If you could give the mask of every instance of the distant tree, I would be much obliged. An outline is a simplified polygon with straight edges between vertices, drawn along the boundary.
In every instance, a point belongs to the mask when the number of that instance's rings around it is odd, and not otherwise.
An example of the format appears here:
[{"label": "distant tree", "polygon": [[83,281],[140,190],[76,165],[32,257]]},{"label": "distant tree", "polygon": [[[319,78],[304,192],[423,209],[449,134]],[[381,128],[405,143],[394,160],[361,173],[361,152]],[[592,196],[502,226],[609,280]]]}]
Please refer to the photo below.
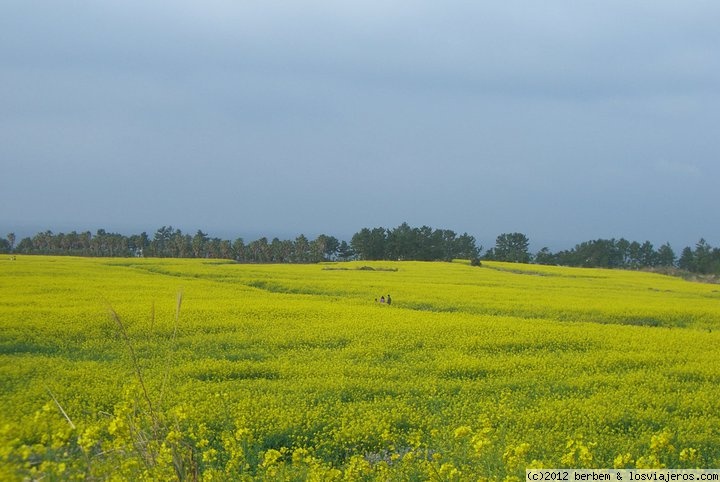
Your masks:
[{"label": "distant tree", "polygon": [[130,236],[129,241],[129,248],[132,256],[144,256],[150,244],[149,238],[146,232],[142,232],[142,233],[138,235],[134,235]]},{"label": "distant tree", "polygon": [[156,231],[152,240],[149,245],[149,252],[152,257],[169,257],[170,255],[169,246],[170,240],[173,234],[173,230],[172,226],[163,226]]},{"label": "distant tree", "polygon": [[576,253],[574,249],[570,250],[562,250],[555,253],[553,255],[556,265],[563,266],[579,266],[579,264]]},{"label": "distant tree", "polygon": [[306,236],[303,234],[301,234],[295,238],[294,257],[292,261],[298,263],[306,263],[311,260],[310,243]]},{"label": "distant tree", "polygon": [[671,267],[675,265],[676,257],[674,252],[669,243],[664,243],[658,250],[656,254],[656,261],[658,266]]},{"label": "distant tree", "polygon": [[694,262],[696,271],[702,274],[708,274],[714,272],[713,248],[708,244],[704,238],[702,237],[696,245],[694,252]]},{"label": "distant tree", "polygon": [[554,254],[550,251],[548,247],[544,247],[536,253],[534,259],[536,264],[547,265],[551,265],[556,264],[556,258]]},{"label": "distant tree", "polygon": [[274,263],[282,263],[291,261],[292,253],[293,249],[286,253],[284,244],[278,237],[274,237],[270,243],[269,249],[270,251],[270,261]]},{"label": "distant tree", "polygon": [[689,271],[696,271],[696,266],[695,257],[693,251],[690,247],[685,247],[681,253],[681,255],[678,261],[678,268]]},{"label": "distant tree", "polygon": [[617,249],[614,240],[600,239],[583,242],[575,246],[572,258],[571,265],[586,267],[594,267],[611,268],[620,266],[622,263],[622,256]]},{"label": "distant tree", "polygon": [[34,247],[33,238],[25,237],[18,244],[14,251],[15,252],[25,254],[32,254],[34,251]]},{"label": "distant tree", "polygon": [[85,231],[79,234],[79,241],[82,251],[85,256],[91,256],[92,244],[93,236],[90,231]]},{"label": "distant tree", "polygon": [[709,273],[714,273],[712,274],[720,275],[720,248],[712,248],[711,259],[709,266]]},{"label": "distant tree", "polygon": [[258,263],[267,263],[271,259],[270,255],[268,241],[266,237],[263,237],[259,239],[252,242],[248,245],[248,249],[250,261]]},{"label": "distant tree", "polygon": [[181,258],[186,258],[191,256],[192,252],[192,238],[189,234],[185,236],[180,229],[176,229],[174,233],[172,234],[170,248],[172,257]]},{"label": "distant tree", "polygon": [[36,234],[32,239],[33,251],[38,254],[53,254],[54,249],[54,235],[51,230],[45,230],[47,231]]},{"label": "distant tree", "polygon": [[355,253],[349,244],[345,240],[341,241],[337,251],[337,255],[339,260],[344,261],[349,261],[355,257]]},{"label": "distant tree", "polygon": [[291,240],[281,240],[275,236],[270,243],[269,250],[270,262],[277,263],[292,263],[297,261],[295,242]]},{"label": "distant tree", "polygon": [[360,259],[367,260],[378,260],[385,259],[386,249],[386,229],[379,227],[371,229],[364,228],[353,236],[350,244],[353,250]]},{"label": "distant tree", "polygon": [[337,251],[340,243],[338,239],[332,236],[322,234],[310,243],[311,258],[313,262],[317,262],[334,259],[337,254]]},{"label": "distant tree", "polygon": [[112,256],[123,257],[127,257],[131,255],[129,247],[129,239],[125,236],[119,233],[111,233],[111,244],[113,252]]},{"label": "distant tree", "polygon": [[[209,258],[218,259],[222,259],[230,256],[230,244],[225,245],[222,239],[214,237],[207,240],[207,254]],[[188,240],[190,237],[188,234]]]},{"label": "distant tree", "polygon": [[4,253],[3,254],[12,252],[11,251],[11,243],[6,239],[0,238],[0,253]]},{"label": "distant tree", "polygon": [[233,242],[233,250],[236,261],[240,262],[244,262],[247,260],[246,255],[245,248],[245,244],[243,238],[239,237]]},{"label": "distant tree", "polygon": [[281,248],[282,255],[286,262],[294,262],[296,250],[295,246],[295,242],[292,240],[286,239],[288,240],[282,240],[280,250]]},{"label": "distant tree", "polygon": [[642,264],[642,260],[641,245],[636,240],[630,243],[628,250],[628,267],[635,269],[639,268]]},{"label": "distant tree", "polygon": [[430,226],[422,226],[419,231],[420,237],[421,250],[417,259],[425,261],[441,260],[450,261],[452,258],[446,247],[446,231],[448,236],[454,237],[455,233],[450,230],[445,231],[440,229],[433,230]]},{"label": "distant tree", "polygon": [[321,237],[324,237],[325,243],[324,255],[325,259],[329,260],[333,260],[337,256],[340,245],[340,241],[336,237],[332,236],[321,235]]},{"label": "distant tree", "polygon": [[694,250],[689,247],[684,248],[678,261],[678,267],[685,270],[702,274],[720,274],[720,249],[711,247],[703,237],[696,245]]},{"label": "distant tree", "polygon": [[428,261],[442,258],[442,251],[441,240],[442,234],[437,231],[433,231],[433,229],[426,225],[424,225],[414,230],[416,238],[417,248],[415,253],[410,253],[410,256],[406,257],[405,259]]},{"label": "distant tree", "polygon": [[437,229],[433,234],[434,239],[439,243],[438,249],[439,259],[446,261],[452,261],[455,257],[455,242],[457,239],[457,235],[453,230],[447,229]]},{"label": "distant tree", "polygon": [[324,249],[325,251],[325,238],[319,237],[309,242],[308,257],[307,262],[313,263],[317,263],[325,261]]},{"label": "distant tree", "polygon": [[481,246],[477,246],[475,238],[467,233],[463,233],[453,241],[452,258],[465,259],[471,259],[479,258],[483,247]]},{"label": "distant tree", "polygon": [[370,244],[371,232],[369,228],[363,228],[353,235],[351,239],[350,245],[355,253],[356,253],[359,259],[368,259],[370,251]]},{"label": "distant tree", "polygon": [[529,240],[524,234],[516,232],[517,233],[503,233],[496,238],[496,244],[494,250],[494,256],[496,260],[503,261],[521,263],[529,263],[531,259],[529,251]]},{"label": "distant tree", "polygon": [[[217,237],[211,237],[209,236],[206,242],[205,247],[205,258],[216,259],[222,258],[221,252],[221,248],[222,240]],[[187,236],[189,242],[187,246],[190,250],[188,256],[192,256],[192,237],[188,235]]]},{"label": "distant tree", "polygon": [[648,241],[646,241],[639,247],[639,265],[642,267],[654,267],[657,263],[657,255],[652,244]]},{"label": "distant tree", "polygon": [[196,258],[206,257],[206,244],[208,240],[208,235],[201,230],[197,230],[196,234],[192,237],[191,244],[193,256]]},{"label": "distant tree", "polygon": [[418,254],[420,248],[419,243],[419,233],[417,229],[413,229],[405,222],[392,230],[388,230],[386,235],[384,252],[387,259],[399,260],[414,259]]},{"label": "distant tree", "polygon": [[618,254],[619,262],[618,266],[623,267],[627,267],[630,262],[630,242],[624,238],[620,238],[615,244]]},{"label": "distant tree", "polygon": [[90,241],[90,248],[93,256],[102,256],[104,251],[106,248],[106,231],[103,229],[98,229],[92,237]]},{"label": "distant tree", "polygon": [[12,232],[7,234],[7,239],[9,246],[9,251],[11,252],[14,248],[15,243],[16,239],[16,236],[14,232]]},{"label": "distant tree", "polygon": [[231,242],[228,240],[220,240],[219,250],[220,258],[223,259],[233,259],[234,255]]}]

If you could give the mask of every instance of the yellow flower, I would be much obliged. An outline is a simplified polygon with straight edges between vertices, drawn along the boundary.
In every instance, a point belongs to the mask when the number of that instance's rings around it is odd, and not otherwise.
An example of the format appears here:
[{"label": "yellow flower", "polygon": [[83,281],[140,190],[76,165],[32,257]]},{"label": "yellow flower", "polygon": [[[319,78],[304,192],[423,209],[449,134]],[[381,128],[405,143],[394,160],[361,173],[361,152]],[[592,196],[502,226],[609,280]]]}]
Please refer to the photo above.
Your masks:
[{"label": "yellow flower", "polygon": [[679,457],[681,461],[694,462],[698,461],[700,457],[699,456],[699,450],[692,448],[686,448],[680,451]]},{"label": "yellow flower", "polygon": [[471,428],[467,426],[461,426],[454,430],[454,436],[456,439],[468,437],[472,432]]},{"label": "yellow flower", "polygon": [[613,466],[615,469],[628,468],[633,461],[633,457],[629,452],[624,454],[619,454],[614,460]]},{"label": "yellow flower", "polygon": [[282,453],[279,451],[274,449],[270,449],[265,452],[263,459],[263,462],[260,464],[264,467],[268,467],[272,466],[277,463],[280,458],[282,457]]}]

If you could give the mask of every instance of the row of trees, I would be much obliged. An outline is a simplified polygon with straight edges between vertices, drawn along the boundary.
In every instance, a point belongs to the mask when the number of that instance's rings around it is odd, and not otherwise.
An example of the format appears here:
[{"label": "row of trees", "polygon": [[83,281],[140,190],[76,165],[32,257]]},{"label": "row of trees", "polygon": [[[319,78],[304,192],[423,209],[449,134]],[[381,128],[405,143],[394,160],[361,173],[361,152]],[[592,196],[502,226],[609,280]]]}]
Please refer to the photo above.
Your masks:
[{"label": "row of trees", "polygon": [[529,250],[529,239],[523,233],[506,233],[497,237],[495,247],[488,250],[483,258],[488,260],[568,266],[631,269],[655,268],[659,267],[676,268],[700,274],[720,274],[720,249],[711,247],[703,238],[693,248],[685,247],[678,258],[669,243],[664,244],[657,249],[648,241],[641,243],[624,239],[599,239],[578,244],[572,249],[553,253],[545,246],[533,256]]},{"label": "row of trees", "polygon": [[[192,236],[170,226],[163,226],[155,232],[152,238],[145,233],[128,236],[99,229],[94,235],[88,231],[55,234],[48,230],[23,239],[17,245],[15,233],[9,233],[5,239],[0,238],[0,253],[64,255],[110,257],[130,257],[134,256],[232,259],[239,262],[258,263],[311,263],[330,260],[449,260],[457,258],[479,260],[482,247],[478,247],[474,237],[465,233],[458,235],[451,230],[433,228],[426,226],[415,228],[404,223],[395,228],[364,228],[353,235],[350,243],[323,234],[312,240],[301,234],[293,240],[268,239],[264,237],[246,244],[241,237],[231,241],[213,237],[199,230]],[[525,263],[587,267],[634,269],[671,267],[702,274],[720,274],[720,249],[712,247],[703,238],[693,247],[684,248],[679,257],[668,243],[656,248],[648,241],[641,243],[624,239],[598,239],[577,244],[574,248],[553,253],[546,247],[534,254],[530,254],[528,237],[521,233],[503,233],[496,238],[495,246],[487,251],[481,259]]]},{"label": "row of trees", "polygon": [[416,260],[429,261],[433,260],[472,259],[478,258],[482,247],[477,248],[475,238],[465,233],[459,236],[453,230],[441,229],[436,229],[426,226],[418,228],[410,227],[406,222],[393,229],[387,229],[380,227],[371,229],[364,228],[353,236],[350,245],[355,254],[359,259],[370,260]]},{"label": "row of trees", "polygon": [[0,252],[12,252],[20,254],[71,255],[80,256],[117,257],[139,256],[185,258],[215,258],[232,259],[242,262],[271,263],[311,263],[329,260],[348,260],[352,259],[375,260],[387,259],[398,260],[449,260],[455,258],[478,258],[481,249],[476,247],[474,238],[466,233],[459,236],[451,230],[433,229],[427,226],[412,228],[406,222],[394,229],[376,228],[364,228],[353,236],[351,243],[323,234],[312,240],[301,234],[293,240],[268,239],[264,237],[246,244],[242,237],[231,241],[209,236],[199,229],[193,236],[171,226],[160,227],[151,239],[145,232],[137,235],[126,236],[101,229],[94,234],[88,231],[55,234],[51,231],[41,232],[32,237],[25,238],[15,247],[15,235],[11,233],[0,245]]},{"label": "row of trees", "polygon": [[311,241],[301,234],[294,240],[282,240],[275,238],[271,241],[264,237],[246,244],[242,238],[231,241],[213,237],[199,230],[193,235],[185,234],[179,229],[175,229],[171,226],[163,226],[157,230],[151,239],[146,233],[128,236],[116,233],[109,233],[102,229],[93,234],[88,231],[80,233],[75,232],[54,234],[50,230],[22,239],[15,247],[15,236],[12,232],[4,239],[0,241],[0,252],[8,253],[110,257],[133,257],[138,256],[184,258],[209,258],[232,259],[242,262],[273,263],[310,263],[333,259],[351,259],[352,253],[347,243],[338,241],[334,236],[321,235]]}]

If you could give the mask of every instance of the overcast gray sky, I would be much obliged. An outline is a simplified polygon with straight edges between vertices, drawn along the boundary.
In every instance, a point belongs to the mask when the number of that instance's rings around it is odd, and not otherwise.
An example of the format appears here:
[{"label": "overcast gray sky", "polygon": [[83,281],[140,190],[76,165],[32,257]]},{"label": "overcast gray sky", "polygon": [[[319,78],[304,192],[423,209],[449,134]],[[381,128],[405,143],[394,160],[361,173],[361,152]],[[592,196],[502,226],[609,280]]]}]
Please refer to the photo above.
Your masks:
[{"label": "overcast gray sky", "polygon": [[569,248],[585,240],[611,237],[670,244],[678,251],[704,237],[713,246],[720,245],[719,198],[720,150],[720,1],[569,1],[268,1],[4,0],[0,12],[0,229],[31,235],[39,231],[105,230],[131,234],[171,225],[191,233],[198,229],[224,238],[330,234],[346,240],[362,227],[394,227],[403,222],[471,233],[488,249],[500,233],[520,231],[537,247]]}]

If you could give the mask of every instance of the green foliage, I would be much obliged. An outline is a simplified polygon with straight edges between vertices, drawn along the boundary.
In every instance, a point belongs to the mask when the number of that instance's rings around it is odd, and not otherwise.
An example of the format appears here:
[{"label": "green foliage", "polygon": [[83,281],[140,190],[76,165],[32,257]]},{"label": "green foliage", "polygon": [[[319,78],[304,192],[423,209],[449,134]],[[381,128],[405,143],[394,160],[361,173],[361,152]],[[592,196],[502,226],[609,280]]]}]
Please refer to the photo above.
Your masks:
[{"label": "green foliage", "polygon": [[364,228],[353,236],[351,243],[352,248],[359,259],[364,260],[398,260],[403,261],[412,260],[429,261],[477,258],[482,248],[476,247],[475,239],[466,233],[459,236],[451,230],[433,229],[427,226],[412,228],[406,222],[393,229],[386,229],[381,227],[372,229]]},{"label": "green foliage", "polygon": [[[108,257],[212,258],[231,259],[245,263],[316,263],[325,261],[374,260],[419,260],[428,261],[478,258],[484,247],[477,247],[475,238],[466,233],[458,236],[453,230],[433,229],[425,225],[415,229],[404,223],[394,229],[364,228],[354,234],[350,243],[322,234],[312,241],[301,234],[293,240],[260,238],[247,244],[241,237],[231,241],[209,236],[199,229],[193,237],[168,225],[158,229],[151,240],[146,232],[128,237],[101,229],[94,235],[89,232],[54,233],[46,231],[24,239],[15,247],[15,233],[9,233],[5,239],[0,238],[0,253],[6,253]],[[685,247],[679,259],[670,245],[666,243],[656,250],[648,240],[643,243],[621,239],[601,239],[582,242],[572,249],[553,253],[545,246],[533,257],[529,252],[529,240],[523,233],[504,233],[497,237],[495,247],[489,249],[483,257],[488,260],[549,265],[634,269],[661,268],[677,268],[692,273],[720,275],[720,248],[713,248],[703,238],[693,248]]]},{"label": "green foliage", "polygon": [[[155,232],[151,241],[146,232],[128,237],[115,233],[109,233],[101,229],[94,235],[89,232],[79,233],[75,232],[54,234],[50,231],[39,233],[33,237],[23,239],[15,251],[22,254],[61,255],[103,257],[148,257],[171,258],[209,258],[232,259],[242,262],[265,263],[313,263],[331,260],[338,256],[352,257],[346,244],[342,247],[338,240],[332,236],[322,235],[311,241],[302,234],[295,239],[282,241],[276,238],[270,244],[265,236],[247,245],[241,237],[232,242],[211,236],[199,230],[192,236],[170,226],[163,226]],[[0,239],[0,252],[10,252],[15,240],[14,233],[9,233],[8,240]],[[345,251],[340,253],[341,246]]]},{"label": "green foliage", "polygon": [[496,240],[496,244],[492,251],[491,255],[487,258],[499,261],[519,263],[529,263],[531,258],[529,251],[529,239],[523,233],[505,233],[498,236]]},{"label": "green foliage", "polygon": [[695,250],[689,247],[683,249],[681,256],[677,259],[674,251],[670,245],[666,243],[656,250],[648,240],[643,243],[630,242],[622,238],[618,240],[612,239],[601,239],[579,243],[574,249],[553,254],[545,247],[536,257],[536,262],[543,264],[556,264],[569,266],[638,269],[657,268],[671,268],[676,267],[689,272],[704,274],[720,274],[720,249],[711,247],[703,238],[696,245]]}]

